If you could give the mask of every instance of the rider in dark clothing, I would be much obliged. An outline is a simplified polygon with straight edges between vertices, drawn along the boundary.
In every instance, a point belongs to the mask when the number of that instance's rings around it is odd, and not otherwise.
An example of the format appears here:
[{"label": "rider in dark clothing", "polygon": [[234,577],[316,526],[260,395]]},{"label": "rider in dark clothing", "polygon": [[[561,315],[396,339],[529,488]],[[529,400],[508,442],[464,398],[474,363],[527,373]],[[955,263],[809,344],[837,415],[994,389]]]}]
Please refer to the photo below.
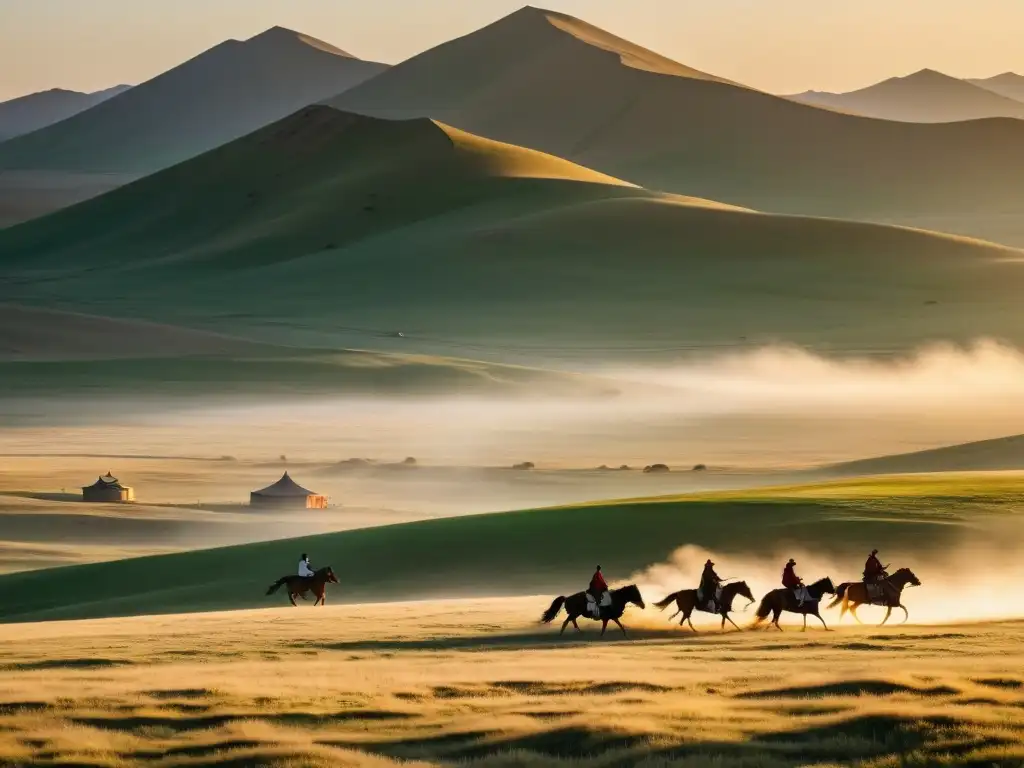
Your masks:
[{"label": "rider in dark clothing", "polygon": [[[702,599],[711,603],[716,599],[717,592],[722,580],[717,574],[714,569],[714,564],[709,558],[704,567],[699,587]],[[710,609],[715,610],[712,604]]]},{"label": "rider in dark clothing", "polygon": [[874,549],[870,554],[865,564],[863,575],[863,581],[866,583],[872,583],[880,581],[885,575],[885,569],[877,556],[878,550]]}]

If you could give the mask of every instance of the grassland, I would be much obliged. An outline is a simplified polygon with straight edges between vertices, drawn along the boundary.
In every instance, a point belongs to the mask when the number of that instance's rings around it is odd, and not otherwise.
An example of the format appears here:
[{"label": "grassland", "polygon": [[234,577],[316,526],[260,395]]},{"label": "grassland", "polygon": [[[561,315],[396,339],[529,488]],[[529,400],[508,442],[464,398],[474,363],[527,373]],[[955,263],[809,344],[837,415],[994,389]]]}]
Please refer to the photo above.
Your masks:
[{"label": "grassland", "polygon": [[[1024,477],[1012,474],[869,480],[811,486],[626,501],[437,519],[253,544],[13,574],[0,577],[0,620],[13,622],[254,608],[267,605],[266,586],[293,568],[297,553],[308,551],[319,565],[332,565],[344,588],[334,599],[355,602],[462,597],[485,595],[561,594],[578,588],[598,560],[612,577],[621,580],[671,560],[685,546],[716,553],[743,569],[771,574],[765,586],[777,579],[778,559],[800,551],[820,570],[835,569],[836,578],[857,573],[865,551],[883,545],[890,557],[918,567],[930,562],[933,570],[945,574],[958,550],[985,551],[991,562],[1014,551],[1024,537],[1020,511],[1024,505]],[[696,579],[699,564],[690,564],[679,578]]]},{"label": "grassland", "polygon": [[443,765],[602,768],[621,765],[736,768],[785,768],[805,765],[886,768],[901,766],[1020,766],[1024,733],[1024,624],[1004,624],[825,631],[684,635],[655,613],[627,612],[633,639],[601,638],[589,621],[582,636],[563,636],[534,624],[546,598],[333,607],[0,627],[0,763],[21,766],[338,766]]}]

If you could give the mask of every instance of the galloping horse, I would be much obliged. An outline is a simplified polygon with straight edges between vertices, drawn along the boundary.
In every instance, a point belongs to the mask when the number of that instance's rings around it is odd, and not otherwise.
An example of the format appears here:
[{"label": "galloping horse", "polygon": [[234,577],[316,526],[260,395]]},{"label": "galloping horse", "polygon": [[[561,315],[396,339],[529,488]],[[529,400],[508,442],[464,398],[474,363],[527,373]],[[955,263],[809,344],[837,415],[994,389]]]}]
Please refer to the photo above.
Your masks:
[{"label": "galloping horse", "polygon": [[270,595],[274,593],[283,585],[287,585],[289,599],[292,605],[296,607],[295,597],[306,599],[306,593],[311,590],[317,599],[313,606],[325,604],[326,583],[339,583],[331,567],[319,568],[312,577],[304,577],[296,575],[291,575],[283,577],[269,587],[266,594]]},{"label": "galloping horse", "polygon": [[812,599],[799,606],[793,590],[786,588],[776,589],[764,596],[756,612],[755,626],[761,624],[771,612],[773,617],[768,629],[774,626],[781,631],[779,624],[780,615],[784,611],[802,614],[804,618],[803,630],[806,630],[807,615],[815,615],[828,631],[827,626],[819,613],[819,604],[821,597],[825,594],[835,594],[836,589],[831,579],[826,577],[808,586],[807,590]]},{"label": "galloping horse", "polygon": [[586,592],[580,592],[567,597],[559,595],[542,615],[541,623],[550,623],[564,606],[567,616],[561,627],[560,635],[564,632],[570,621],[577,631],[581,631],[576,621],[579,616],[602,621],[601,637],[605,634],[608,622],[613,621],[622,631],[624,635],[628,637],[626,630],[619,620],[628,604],[632,603],[644,610],[645,604],[636,585],[631,585],[611,591],[612,605],[600,607],[600,620],[587,611]]},{"label": "galloping horse", "polygon": [[890,617],[893,608],[901,608],[905,614],[904,623],[910,618],[906,607],[901,604],[902,590],[907,586],[920,586],[921,582],[909,568],[902,568],[878,583],[882,587],[880,598],[883,602],[876,602],[869,597],[867,586],[864,582],[851,582],[840,584],[836,591],[836,597],[827,607],[832,608],[842,602],[840,622],[848,609],[858,623],[862,623],[856,613],[858,607],[865,604],[875,604],[887,607],[886,615],[880,625],[884,625]]},{"label": "galloping horse", "polygon": [[[686,589],[671,594],[654,605],[663,611],[671,602],[675,601],[677,610],[669,618],[670,620],[680,613],[684,614],[679,622],[681,627],[685,622],[695,632],[691,619],[691,615],[694,609],[712,613],[704,607],[697,606],[697,589]],[[722,617],[721,629],[724,629],[727,620],[736,628],[741,629],[729,616],[734,598],[738,595],[748,598],[749,603],[756,602],[745,580],[729,583],[722,587],[717,614]]]}]

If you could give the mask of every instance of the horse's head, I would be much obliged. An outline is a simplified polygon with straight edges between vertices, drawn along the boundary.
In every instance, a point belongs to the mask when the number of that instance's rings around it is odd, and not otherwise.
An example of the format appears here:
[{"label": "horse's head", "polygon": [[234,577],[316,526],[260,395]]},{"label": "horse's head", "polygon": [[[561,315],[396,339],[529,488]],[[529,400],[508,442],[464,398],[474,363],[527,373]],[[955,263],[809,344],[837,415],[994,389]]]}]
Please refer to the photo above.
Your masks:
[{"label": "horse's head", "polygon": [[754,602],[755,599],[748,585],[745,581],[739,581],[728,584],[723,590],[724,595],[727,589],[734,595],[738,595],[747,598],[750,602]]},{"label": "horse's head", "polygon": [[318,571],[325,577],[326,582],[335,584],[339,583],[331,567],[327,565],[327,567],[322,568]]},{"label": "horse's head", "polygon": [[614,591],[623,603],[632,603],[643,609],[646,607],[641,594],[637,586],[633,584]]},{"label": "horse's head", "polygon": [[892,581],[903,586],[920,586],[921,582],[909,568],[899,568],[890,578]]},{"label": "horse's head", "polygon": [[836,588],[830,577],[825,577],[812,584],[808,591],[816,591],[820,594],[827,594],[834,595],[836,592]]}]

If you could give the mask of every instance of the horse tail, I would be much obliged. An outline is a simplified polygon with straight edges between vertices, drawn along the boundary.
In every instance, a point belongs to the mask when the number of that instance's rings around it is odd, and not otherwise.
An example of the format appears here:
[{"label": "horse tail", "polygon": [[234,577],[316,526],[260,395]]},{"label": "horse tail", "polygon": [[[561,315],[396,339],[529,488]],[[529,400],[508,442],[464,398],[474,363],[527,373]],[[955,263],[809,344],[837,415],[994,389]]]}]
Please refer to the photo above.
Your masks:
[{"label": "horse tail", "polygon": [[836,606],[844,599],[847,588],[852,584],[849,583],[842,583],[837,588],[835,597],[827,607],[830,609]]},{"label": "horse tail", "polygon": [[274,593],[282,586],[288,581],[288,577],[283,577],[269,587],[265,595],[270,595]]},{"label": "horse tail", "polygon": [[558,596],[543,614],[541,618],[541,623],[547,623],[551,622],[562,608],[566,600],[565,596]]},{"label": "horse tail", "polygon": [[768,617],[772,610],[769,600],[772,593],[767,593],[762,599],[755,613],[756,618],[754,623],[757,624],[764,620]]},{"label": "horse tail", "polygon": [[662,600],[653,604],[660,610],[663,610],[676,600],[681,593],[681,592],[676,592],[669,595]]}]

